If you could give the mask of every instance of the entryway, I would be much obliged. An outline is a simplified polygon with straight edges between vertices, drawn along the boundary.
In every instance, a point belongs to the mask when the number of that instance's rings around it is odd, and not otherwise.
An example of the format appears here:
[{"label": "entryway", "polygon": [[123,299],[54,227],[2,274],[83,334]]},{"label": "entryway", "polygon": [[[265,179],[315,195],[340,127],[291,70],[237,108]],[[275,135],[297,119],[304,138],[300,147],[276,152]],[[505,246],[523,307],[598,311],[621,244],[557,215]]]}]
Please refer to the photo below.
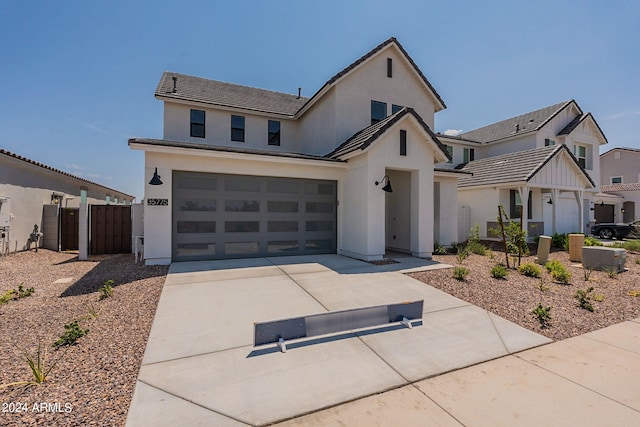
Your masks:
[{"label": "entryway", "polygon": [[395,251],[405,253],[411,253],[411,171],[388,170],[388,168],[385,172],[392,186],[392,192],[386,192],[385,197],[385,251]]}]

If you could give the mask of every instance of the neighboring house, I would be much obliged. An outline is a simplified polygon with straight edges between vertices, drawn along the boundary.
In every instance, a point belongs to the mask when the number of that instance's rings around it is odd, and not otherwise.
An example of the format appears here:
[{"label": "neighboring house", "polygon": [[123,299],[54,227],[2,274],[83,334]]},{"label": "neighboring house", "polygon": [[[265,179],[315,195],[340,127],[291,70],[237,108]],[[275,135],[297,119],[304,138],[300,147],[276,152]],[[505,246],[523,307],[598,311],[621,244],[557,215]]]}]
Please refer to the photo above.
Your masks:
[{"label": "neighboring house", "polygon": [[640,170],[640,149],[623,147],[611,149],[600,156],[602,201],[596,204],[596,222],[623,222],[628,223],[640,219]]},{"label": "neighboring house", "polygon": [[590,223],[594,221],[594,200],[599,188],[600,170],[598,158],[599,146],[607,143],[606,138],[591,113],[584,113],[574,99],[511,118],[455,136],[437,135],[445,145],[452,159],[448,163],[438,165],[474,174],[460,179],[458,187],[458,199],[460,206],[460,240],[466,240],[470,226],[479,224],[481,237],[493,237],[491,230],[495,225],[499,205],[503,205],[508,216],[518,220],[522,214],[530,236],[570,232],[588,232]]},{"label": "neighboring house", "polygon": [[[30,235],[35,225],[43,232],[43,212],[51,205],[66,208],[78,207],[82,199],[95,204],[131,204],[135,197],[70,174],[7,151],[0,149],[0,252],[4,253],[24,250],[28,248]],[[51,243],[51,249],[57,249],[58,236],[45,235],[44,240]]]},{"label": "neighboring house", "polygon": [[154,96],[164,102],[164,139],[130,138],[130,148],[145,151],[145,244],[145,257],[147,264],[166,264],[173,261],[304,254],[337,253],[365,260],[381,260],[388,249],[430,258],[435,240],[447,244],[457,240],[457,179],[466,173],[434,165],[448,161],[446,150],[433,131],[435,113],[445,108],[444,102],[399,42],[391,37],[332,77],[310,98],[167,72],[162,75]]}]

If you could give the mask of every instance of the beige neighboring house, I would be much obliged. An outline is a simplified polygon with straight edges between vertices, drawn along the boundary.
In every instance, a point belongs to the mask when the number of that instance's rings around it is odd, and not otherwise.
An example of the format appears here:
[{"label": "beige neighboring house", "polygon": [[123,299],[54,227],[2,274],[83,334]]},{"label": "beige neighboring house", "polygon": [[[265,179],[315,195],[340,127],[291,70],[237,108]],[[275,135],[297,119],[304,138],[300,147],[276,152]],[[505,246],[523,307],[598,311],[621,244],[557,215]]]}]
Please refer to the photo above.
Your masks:
[{"label": "beige neighboring house", "polygon": [[[0,149],[0,253],[12,252],[26,250],[30,245],[29,240],[35,224],[41,232],[43,228],[43,212],[59,212],[55,209],[45,209],[53,205],[59,208],[74,208],[79,206],[81,200],[94,204],[131,204],[135,197],[127,194],[76,176],[2,149]],[[44,235],[39,243],[50,249],[58,250],[59,236]]]},{"label": "beige neighboring house", "polygon": [[429,258],[436,240],[446,244],[457,240],[457,180],[464,172],[434,166],[447,161],[447,151],[433,131],[435,113],[446,108],[443,100],[399,42],[391,37],[333,76],[310,98],[169,72],[163,73],[154,96],[164,104],[164,139],[131,138],[128,143],[132,149],[145,151],[145,259],[147,264],[167,264],[173,261],[335,253],[365,260],[381,260],[389,249]]},{"label": "beige neighboring house", "polygon": [[491,230],[495,225],[499,205],[503,205],[509,217],[519,220],[522,211],[523,220],[530,236],[545,234],[576,232],[589,233],[591,224],[594,220],[594,205],[600,181],[599,147],[608,141],[591,113],[585,113],[573,99],[530,112],[454,136],[437,135],[446,146],[452,159],[448,163],[437,165],[473,174],[460,178],[458,186],[459,216],[459,241],[468,239],[470,227],[478,223],[481,237],[492,237]]},{"label": "beige neighboring house", "polygon": [[625,147],[611,149],[600,156],[600,164],[602,180],[600,189],[602,198],[598,202],[596,208],[596,222],[620,222],[629,223],[640,219],[640,149]]}]

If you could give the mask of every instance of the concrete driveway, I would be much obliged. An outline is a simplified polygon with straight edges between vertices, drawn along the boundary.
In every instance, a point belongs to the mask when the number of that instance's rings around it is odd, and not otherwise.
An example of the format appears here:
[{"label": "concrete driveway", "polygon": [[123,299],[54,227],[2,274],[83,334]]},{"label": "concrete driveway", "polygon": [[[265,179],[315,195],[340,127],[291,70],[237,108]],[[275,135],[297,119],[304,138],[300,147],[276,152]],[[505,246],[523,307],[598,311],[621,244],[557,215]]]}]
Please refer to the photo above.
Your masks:
[{"label": "concrete driveway", "polygon": [[[325,255],[177,263],[172,265],[164,286],[140,371],[126,426],[263,425],[278,422],[390,390],[395,395],[405,393],[403,386],[441,374],[544,344],[550,340],[402,274],[402,272],[448,267],[429,261],[403,256],[395,257],[399,263],[379,266],[336,255]],[[424,299],[423,321],[411,330],[398,325],[289,342],[287,353],[280,353],[274,345],[253,348],[253,323],[329,311],[400,302]]]}]

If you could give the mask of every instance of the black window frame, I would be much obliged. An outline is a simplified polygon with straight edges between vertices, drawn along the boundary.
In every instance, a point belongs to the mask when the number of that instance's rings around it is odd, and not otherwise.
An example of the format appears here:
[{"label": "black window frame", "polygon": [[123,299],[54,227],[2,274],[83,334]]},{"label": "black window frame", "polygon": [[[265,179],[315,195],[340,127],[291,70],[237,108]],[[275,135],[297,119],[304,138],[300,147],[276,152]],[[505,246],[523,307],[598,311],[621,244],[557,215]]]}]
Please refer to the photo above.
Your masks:
[{"label": "black window frame", "polygon": [[[190,111],[190,137],[205,138],[206,132],[206,111],[202,110],[192,109]],[[197,116],[200,112],[202,116],[201,120]],[[196,117],[193,116],[196,115]]]},{"label": "black window frame", "polygon": [[406,130],[400,130],[400,155],[402,156],[406,156],[407,154],[407,134]]},{"label": "black window frame", "polygon": [[[245,116],[231,115],[231,141],[238,142],[245,142]],[[242,123],[241,128],[238,123],[234,123],[234,119],[241,119]]]},{"label": "black window frame", "polygon": [[[519,220],[521,215],[522,204],[516,204],[516,194],[519,194],[518,190],[510,190],[510,218]],[[532,191],[529,191],[528,204],[528,210],[527,219],[530,220],[532,219]]]},{"label": "black window frame", "polygon": [[391,115],[392,113],[392,115],[396,113],[406,107],[403,107],[405,106],[394,104],[392,104]]},{"label": "black window frame", "polygon": [[392,58],[387,58],[387,76],[388,78],[392,78],[392,77],[393,71],[392,73],[393,63]]},{"label": "black window frame", "polygon": [[475,148],[465,147],[463,151],[463,163],[467,163],[475,160]]},{"label": "black window frame", "polygon": [[[276,146],[280,146],[281,142],[281,122],[274,120],[268,120],[268,145]],[[272,123],[275,127],[277,124],[277,130],[272,130]]]},{"label": "black window frame", "polygon": [[[379,122],[383,120],[387,117],[387,103],[373,100],[371,100],[371,125],[372,125]],[[378,114],[374,116],[374,112],[378,113],[379,112],[375,111],[375,107],[380,107],[384,106],[384,117],[380,118],[378,118]]]}]

